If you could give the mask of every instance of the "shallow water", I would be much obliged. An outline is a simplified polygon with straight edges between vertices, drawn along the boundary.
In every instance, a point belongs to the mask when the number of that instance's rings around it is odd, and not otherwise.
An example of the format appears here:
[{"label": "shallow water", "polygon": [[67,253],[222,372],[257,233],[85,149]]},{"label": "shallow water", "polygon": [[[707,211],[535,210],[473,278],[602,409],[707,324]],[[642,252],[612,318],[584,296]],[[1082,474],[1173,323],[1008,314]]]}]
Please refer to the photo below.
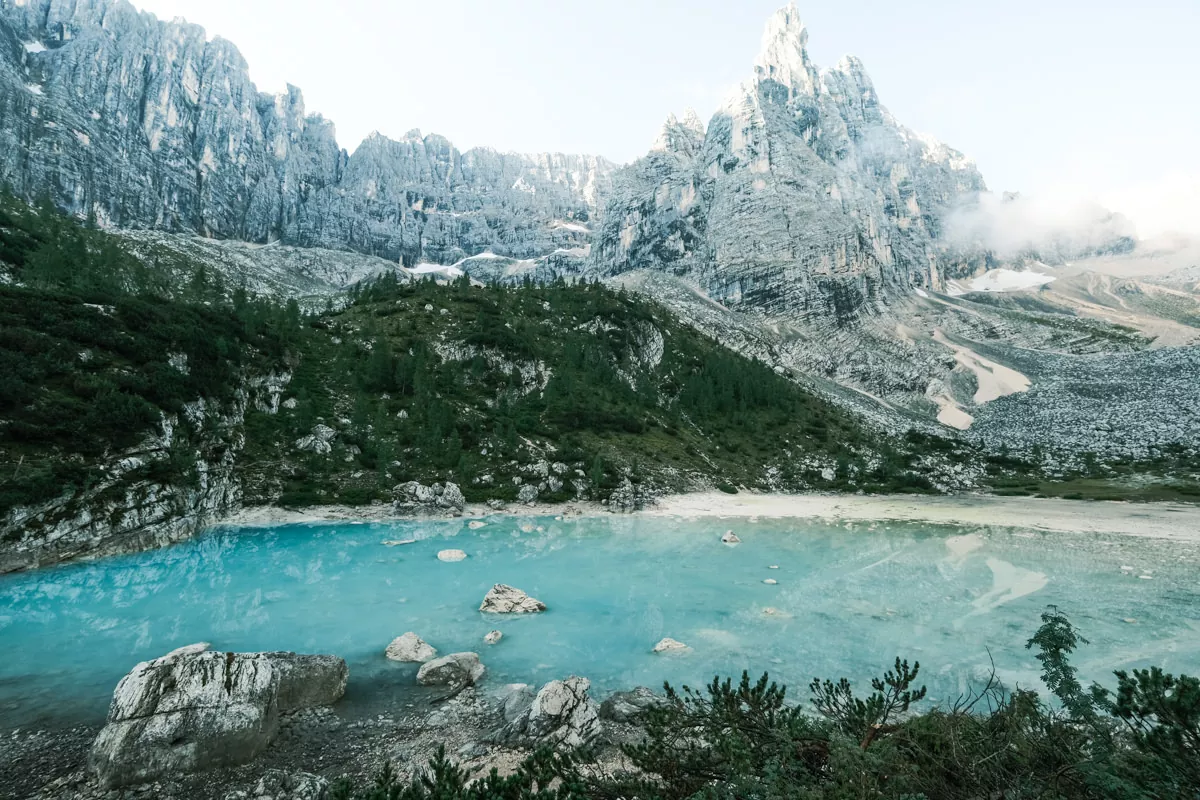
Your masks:
[{"label": "shallow water", "polygon": [[[986,679],[992,659],[1005,685],[1035,686],[1039,666],[1024,646],[1048,603],[1062,607],[1092,642],[1075,657],[1084,679],[1107,679],[1112,669],[1158,664],[1176,673],[1200,668],[1200,546],[1149,539],[894,523],[840,524],[798,520],[737,521],[628,517],[566,519],[492,517],[483,529],[469,531],[466,521],[291,525],[269,528],[222,528],[168,549],[0,578],[0,728],[100,721],[116,682],[136,663],[198,640],[234,651],[283,650],[336,653],[352,665],[348,706],[366,713],[411,700],[415,666],[390,663],[381,654],[391,638],[413,629],[443,653],[477,650],[489,669],[487,684],[538,683],[572,674],[587,675],[600,692],[668,681],[701,685],[717,675],[769,672],[803,697],[812,677],[846,677],[862,685],[900,655],[920,662],[931,700],[949,700]],[[546,614],[521,617],[483,615],[476,609],[487,590],[497,581],[514,585],[549,604]],[[688,643],[691,653],[655,656],[650,648],[665,635]],[[435,554],[445,548],[464,549],[468,560],[442,564]],[[487,647],[481,638],[492,628],[504,631],[503,642]],[[731,548],[718,540],[731,527],[744,541]],[[389,548],[382,541],[410,539],[417,543]]]}]

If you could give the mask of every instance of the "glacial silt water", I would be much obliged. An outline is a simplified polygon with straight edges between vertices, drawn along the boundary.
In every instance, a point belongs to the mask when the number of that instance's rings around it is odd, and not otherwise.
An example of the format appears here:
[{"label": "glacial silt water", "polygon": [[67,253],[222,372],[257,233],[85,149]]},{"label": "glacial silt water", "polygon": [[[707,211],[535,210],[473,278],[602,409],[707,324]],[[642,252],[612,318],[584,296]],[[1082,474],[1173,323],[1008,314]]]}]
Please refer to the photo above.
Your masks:
[{"label": "glacial silt water", "polygon": [[[843,524],[798,520],[685,520],[637,516],[562,519],[493,517],[478,531],[456,521],[314,524],[218,529],[172,548],[0,577],[0,727],[101,721],[114,685],[134,664],[200,640],[230,651],[290,650],[341,654],[351,665],[350,705],[385,705],[412,692],[416,665],[388,663],[382,653],[394,636],[413,630],[443,653],[478,651],[489,670],[485,685],[541,682],[573,674],[589,676],[598,692],[668,681],[701,685],[715,675],[770,672],[802,698],[812,677],[848,677],[861,686],[899,656],[920,661],[931,701],[950,700],[987,677],[992,662],[1005,685],[1037,686],[1038,663],[1024,646],[1048,603],[1060,606],[1092,641],[1075,656],[1084,679],[1107,679],[1112,669],[1155,664],[1180,673],[1200,669],[1200,545],[1133,537],[1037,533],[1005,528],[962,528],[899,523]],[[477,607],[494,582],[515,585],[549,605],[545,614],[518,617],[481,614]],[[654,644],[668,635],[691,646],[684,654],[653,654]],[[443,564],[435,555],[448,547],[467,551],[466,561]],[[732,548],[719,541],[729,527],[744,540]],[[505,633],[499,645],[485,645],[482,637],[493,628]],[[383,542],[408,539],[414,544],[387,547]]]}]

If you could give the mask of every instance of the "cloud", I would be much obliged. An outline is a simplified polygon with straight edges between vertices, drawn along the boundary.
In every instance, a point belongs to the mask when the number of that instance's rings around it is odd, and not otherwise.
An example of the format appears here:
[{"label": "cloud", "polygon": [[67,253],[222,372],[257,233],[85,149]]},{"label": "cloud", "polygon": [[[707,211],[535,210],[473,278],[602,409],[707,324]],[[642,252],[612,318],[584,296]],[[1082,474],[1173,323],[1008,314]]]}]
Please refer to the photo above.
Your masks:
[{"label": "cloud", "polygon": [[1105,204],[1120,209],[1134,220],[1140,235],[1146,238],[1157,238],[1174,234],[1200,238],[1200,171],[1173,170],[1123,187],[1102,191],[1100,198]]},{"label": "cloud", "polygon": [[983,248],[1004,259],[1025,255],[1033,255],[1044,260],[1061,261],[1097,253],[1129,250],[1137,237],[1137,230],[1129,218],[1090,200],[1053,193],[1026,196],[1006,193],[1002,195],[985,192],[970,197],[946,215],[943,226],[945,239],[961,247]]}]

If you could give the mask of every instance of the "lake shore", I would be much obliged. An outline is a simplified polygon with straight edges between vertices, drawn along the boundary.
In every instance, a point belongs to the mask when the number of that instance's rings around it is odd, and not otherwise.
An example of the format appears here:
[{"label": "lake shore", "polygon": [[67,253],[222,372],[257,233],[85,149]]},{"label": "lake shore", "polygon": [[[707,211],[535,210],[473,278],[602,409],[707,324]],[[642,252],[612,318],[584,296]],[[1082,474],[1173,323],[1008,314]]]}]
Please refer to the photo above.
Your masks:
[{"label": "lake shore", "polygon": [[[1037,531],[1118,534],[1184,541],[1200,541],[1200,505],[1169,503],[1139,503],[980,495],[922,496],[914,495],[766,494],[706,492],[664,496],[634,515],[654,517],[749,519],[754,517],[771,518],[823,519],[828,521],[881,522],[893,521],[1026,528]],[[265,506],[244,509],[214,524],[244,527],[346,521],[388,521],[415,518],[396,515],[389,504],[366,506],[323,506],[295,509]],[[604,505],[586,500],[557,504],[512,505],[499,511],[480,504],[468,504],[462,516],[467,519],[499,516],[596,516],[611,513]]]}]

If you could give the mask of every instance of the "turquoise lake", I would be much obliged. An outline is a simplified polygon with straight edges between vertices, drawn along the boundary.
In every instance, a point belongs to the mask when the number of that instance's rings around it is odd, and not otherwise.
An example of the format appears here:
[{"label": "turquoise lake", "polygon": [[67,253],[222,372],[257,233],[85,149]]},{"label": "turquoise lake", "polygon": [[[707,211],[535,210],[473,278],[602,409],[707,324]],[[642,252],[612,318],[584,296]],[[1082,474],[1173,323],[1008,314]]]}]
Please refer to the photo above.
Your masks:
[{"label": "turquoise lake", "polygon": [[[804,699],[812,677],[847,677],[860,686],[889,666],[897,655],[920,661],[930,701],[947,701],[986,679],[992,660],[1004,684],[1038,687],[1038,663],[1024,646],[1048,604],[1058,604],[1091,642],[1074,658],[1084,679],[1110,681],[1112,669],[1158,664],[1170,671],[1195,673],[1200,666],[1200,544],[1142,538],[895,523],[847,524],[797,520],[737,520],[642,517],[529,518],[496,516],[474,531],[465,521],[312,524],[218,529],[168,549],[0,577],[0,728],[101,722],[115,684],[134,664],[198,640],[232,651],[287,650],[341,654],[352,667],[346,707],[367,713],[413,699],[415,665],[389,663],[382,654],[391,639],[412,629],[443,653],[478,651],[488,669],[485,686],[542,682],[576,673],[590,677],[597,693],[668,681],[696,686],[720,675],[769,672]],[[518,617],[483,615],[476,609],[494,582],[515,585],[549,605],[545,614]],[[691,646],[687,654],[655,655],[653,645],[667,635]],[[465,550],[468,560],[442,564],[435,553],[448,547]],[[492,628],[504,631],[503,641],[490,647],[481,640]],[[744,541],[730,548],[719,541],[729,528]],[[411,539],[413,544],[389,547],[383,541]]]}]

